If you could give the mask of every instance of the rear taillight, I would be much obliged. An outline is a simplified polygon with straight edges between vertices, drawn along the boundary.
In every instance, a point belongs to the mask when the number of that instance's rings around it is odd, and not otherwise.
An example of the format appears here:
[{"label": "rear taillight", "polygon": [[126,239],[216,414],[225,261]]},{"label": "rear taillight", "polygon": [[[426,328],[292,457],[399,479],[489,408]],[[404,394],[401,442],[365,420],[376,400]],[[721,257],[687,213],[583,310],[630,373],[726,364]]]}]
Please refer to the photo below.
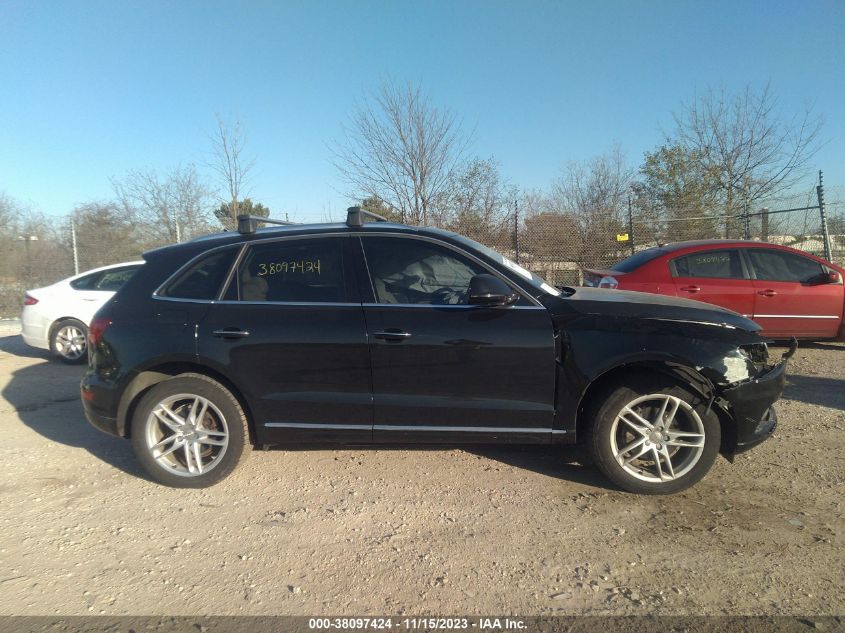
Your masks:
[{"label": "rear taillight", "polygon": [[618,288],[619,283],[618,283],[617,279],[611,276],[603,276],[598,285],[599,288],[615,289]]},{"label": "rear taillight", "polygon": [[111,319],[103,317],[95,317],[91,323],[88,330],[89,346],[93,348],[96,347],[101,340],[104,333],[112,323]]},{"label": "rear taillight", "polygon": [[38,299],[35,298],[28,294],[25,294],[24,304],[25,306],[29,306],[34,305],[38,303]]}]

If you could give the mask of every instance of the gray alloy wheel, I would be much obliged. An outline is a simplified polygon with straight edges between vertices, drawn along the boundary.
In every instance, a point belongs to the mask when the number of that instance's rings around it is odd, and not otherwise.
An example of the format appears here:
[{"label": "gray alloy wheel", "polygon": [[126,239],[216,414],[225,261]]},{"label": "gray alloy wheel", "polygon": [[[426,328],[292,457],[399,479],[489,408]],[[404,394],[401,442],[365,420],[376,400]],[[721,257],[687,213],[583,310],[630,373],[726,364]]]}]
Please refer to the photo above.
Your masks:
[{"label": "gray alloy wheel", "polygon": [[248,437],[247,421],[239,402],[225,386],[205,375],[189,373],[180,375],[157,384],[142,397],[132,416],[130,434],[136,455],[150,476],[158,482],[175,487],[205,487],[220,481],[234,469],[244,453]]},{"label": "gray alloy wheel", "polygon": [[60,322],[53,327],[50,343],[52,352],[64,362],[70,364],[76,364],[87,362],[87,327],[80,321],[73,319],[69,319]]},{"label": "gray alloy wheel", "polygon": [[670,394],[657,393],[636,397],[621,410],[612,424],[610,432],[611,449],[619,465],[630,475],[643,481],[658,482],[670,481],[682,477],[694,467],[703,454],[705,431],[701,418],[692,406],[678,397]]},{"label": "gray alloy wheel", "polygon": [[211,471],[220,464],[225,455],[229,442],[228,424],[220,409],[209,400],[196,394],[183,393],[165,397],[154,406],[143,426],[147,449],[161,468],[178,476],[190,477]]},{"label": "gray alloy wheel", "polygon": [[608,478],[620,487],[631,492],[647,494],[669,494],[685,489],[702,479],[714,462],[721,442],[721,429],[718,417],[713,410],[707,408],[703,398],[682,385],[672,383],[661,377],[644,376],[616,385],[597,397],[587,435],[587,446],[595,463]]}]

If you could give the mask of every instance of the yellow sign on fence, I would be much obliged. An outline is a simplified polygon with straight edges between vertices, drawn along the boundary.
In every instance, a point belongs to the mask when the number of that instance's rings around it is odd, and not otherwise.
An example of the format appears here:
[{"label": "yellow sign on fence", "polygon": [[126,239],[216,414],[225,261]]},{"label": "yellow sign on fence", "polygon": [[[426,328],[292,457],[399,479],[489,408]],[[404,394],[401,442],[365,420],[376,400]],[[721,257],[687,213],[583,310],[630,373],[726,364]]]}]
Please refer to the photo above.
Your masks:
[{"label": "yellow sign on fence", "polygon": [[616,234],[616,241],[619,242],[624,242],[629,241],[629,234],[627,233]]}]

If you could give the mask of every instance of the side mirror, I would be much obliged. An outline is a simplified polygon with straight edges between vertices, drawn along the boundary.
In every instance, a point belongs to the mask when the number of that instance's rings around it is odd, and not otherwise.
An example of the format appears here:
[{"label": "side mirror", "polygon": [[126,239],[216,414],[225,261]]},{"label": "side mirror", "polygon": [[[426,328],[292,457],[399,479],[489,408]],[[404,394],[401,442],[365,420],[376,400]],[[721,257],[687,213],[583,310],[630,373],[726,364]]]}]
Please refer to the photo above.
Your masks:
[{"label": "side mirror", "polygon": [[518,301],[519,295],[513,291],[513,289],[497,277],[487,274],[479,274],[471,278],[469,289],[469,304],[492,307],[493,306],[508,306]]},{"label": "side mirror", "polygon": [[838,284],[840,281],[840,276],[838,272],[830,272],[826,273],[826,282],[832,284]]}]

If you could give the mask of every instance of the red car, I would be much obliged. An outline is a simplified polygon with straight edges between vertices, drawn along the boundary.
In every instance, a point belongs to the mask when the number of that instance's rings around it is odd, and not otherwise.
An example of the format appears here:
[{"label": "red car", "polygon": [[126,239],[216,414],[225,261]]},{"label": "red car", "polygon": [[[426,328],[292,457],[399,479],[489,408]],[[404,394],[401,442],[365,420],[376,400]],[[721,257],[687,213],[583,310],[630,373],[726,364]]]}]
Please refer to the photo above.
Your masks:
[{"label": "red car", "polygon": [[812,255],[784,246],[752,241],[707,240],[673,243],[640,251],[618,263],[610,270],[584,270],[584,286],[640,291],[689,298],[718,305],[751,318],[761,326],[765,335],[773,338],[792,337],[815,339],[845,337],[843,325],[843,310],[845,303],[843,280],[845,269]]}]

